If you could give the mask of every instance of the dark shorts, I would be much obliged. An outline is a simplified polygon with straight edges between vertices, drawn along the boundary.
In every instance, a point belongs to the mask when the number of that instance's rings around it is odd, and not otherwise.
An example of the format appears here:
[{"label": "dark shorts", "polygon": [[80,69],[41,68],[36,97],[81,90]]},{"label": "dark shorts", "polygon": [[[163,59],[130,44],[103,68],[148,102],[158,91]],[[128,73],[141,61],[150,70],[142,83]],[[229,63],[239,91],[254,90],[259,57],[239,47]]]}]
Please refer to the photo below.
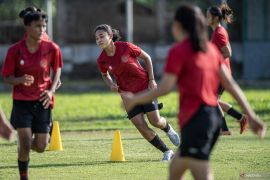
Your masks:
[{"label": "dark shorts", "polygon": [[225,89],[220,85],[218,89],[218,95],[220,96],[224,93]]},{"label": "dark shorts", "polygon": [[33,133],[49,133],[51,129],[52,123],[52,121],[51,108],[45,109],[44,108],[41,102],[37,101],[24,101],[14,100],[13,103],[13,107],[11,115],[11,123],[12,125],[15,129],[20,128],[31,128]]},{"label": "dark shorts", "polygon": [[218,107],[214,107],[202,105],[186,125],[182,128],[181,133],[181,144],[179,148],[181,157],[190,157],[201,160],[208,160],[211,152],[219,136],[221,125],[221,119]]},{"label": "dark shorts", "polygon": [[159,105],[157,100],[156,100],[154,101],[153,101],[150,103],[143,105],[139,105],[135,106],[132,110],[128,112],[128,118],[131,119],[137,115],[141,113],[145,113],[161,109],[163,106],[163,105],[161,102]]}]

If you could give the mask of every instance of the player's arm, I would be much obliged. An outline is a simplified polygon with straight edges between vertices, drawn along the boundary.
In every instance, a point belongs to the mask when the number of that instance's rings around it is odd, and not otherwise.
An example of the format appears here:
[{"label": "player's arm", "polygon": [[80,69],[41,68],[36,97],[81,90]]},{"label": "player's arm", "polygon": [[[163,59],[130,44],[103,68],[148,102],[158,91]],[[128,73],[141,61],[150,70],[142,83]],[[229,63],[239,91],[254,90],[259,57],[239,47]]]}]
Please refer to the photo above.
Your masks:
[{"label": "player's arm", "polygon": [[8,76],[3,78],[4,82],[13,86],[19,85],[20,84],[24,84],[25,86],[29,86],[34,83],[34,77],[30,75],[24,74],[26,75],[24,75],[20,77]]},{"label": "player's arm", "polygon": [[134,95],[131,93],[125,93],[121,94],[122,98],[123,98],[125,103],[124,104],[127,110],[129,110],[133,108],[135,106],[139,104],[145,104],[152,101],[154,99],[161,96],[165,95],[169,93],[176,83],[177,79],[177,76],[173,74],[165,73],[159,85],[156,89],[148,90]]},{"label": "player's arm", "polygon": [[266,128],[265,124],[257,117],[255,113],[251,107],[244,94],[238,85],[234,80],[230,74],[227,68],[224,64],[222,64],[220,70],[219,74],[222,85],[235,99],[243,110],[249,117],[249,122],[250,126],[254,133],[260,136],[261,138],[264,137]]},{"label": "player's arm", "polygon": [[149,84],[149,88],[152,89],[156,88],[157,86],[156,82],[155,81],[153,69],[153,66],[152,61],[150,55],[149,55],[144,51],[142,50],[140,55],[139,58],[143,59],[145,64],[146,70],[148,72]]},{"label": "player's arm", "polygon": [[44,102],[42,103],[45,109],[47,109],[50,105],[54,94],[57,88],[58,84],[60,80],[61,73],[61,69],[60,67],[56,69],[53,75],[53,79],[52,83],[51,88],[42,92],[40,96],[40,101]]},{"label": "player's arm", "polygon": [[0,106],[0,136],[8,140],[11,140],[13,133],[13,129],[7,120],[5,115],[1,107],[1,104]]},{"label": "player's arm", "polygon": [[232,56],[232,50],[229,42],[228,45],[222,47],[221,49],[221,53],[224,59],[228,58]]},{"label": "player's arm", "polygon": [[107,72],[105,73],[101,73],[102,77],[102,78],[107,86],[110,87],[111,91],[116,92],[118,92],[119,88],[119,86],[115,83],[113,81],[109,73]]}]

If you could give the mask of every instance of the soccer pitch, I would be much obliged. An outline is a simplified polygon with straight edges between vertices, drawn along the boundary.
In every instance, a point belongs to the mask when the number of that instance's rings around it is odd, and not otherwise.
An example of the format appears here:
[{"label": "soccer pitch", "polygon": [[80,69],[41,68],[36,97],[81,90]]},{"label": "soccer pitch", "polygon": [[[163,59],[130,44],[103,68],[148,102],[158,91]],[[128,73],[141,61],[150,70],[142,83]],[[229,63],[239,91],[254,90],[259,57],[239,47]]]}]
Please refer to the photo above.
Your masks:
[{"label": "soccer pitch", "polygon": [[[141,136],[126,117],[125,112],[120,108],[121,100],[116,94],[110,93],[91,93],[75,94],[69,93],[67,94],[58,94],[56,98],[56,106],[54,110],[54,120],[59,120],[64,151],[55,152],[47,151],[42,154],[31,152],[30,161],[29,178],[42,180],[55,178],[64,180],[69,179],[148,179],[166,179],[168,175],[168,169],[169,163],[160,162],[162,155],[159,151],[155,149],[145,140]],[[270,179],[270,135],[268,131],[264,140],[260,140],[252,134],[250,130],[241,136],[239,133],[239,126],[234,120],[227,116],[228,125],[232,132],[232,136],[221,137],[213,152],[212,161],[212,165],[216,179],[239,179],[241,173],[267,175]],[[15,142],[10,143],[0,140],[0,179],[19,179],[17,165],[17,150]],[[269,90],[256,89],[258,90],[246,89],[245,93],[252,106],[261,118],[269,125],[270,123],[270,94]],[[164,103],[164,107],[161,111],[161,114],[166,117],[173,126],[176,127],[177,101],[178,97],[176,93],[172,93],[169,95],[158,100]],[[110,157],[114,129],[120,129],[126,162],[114,163],[109,161]],[[11,106],[11,98],[9,94],[0,94],[1,103],[6,114],[9,118]],[[168,146],[175,150],[164,132],[155,129]],[[222,99],[236,105],[230,96],[225,93]],[[187,172],[186,179],[191,179],[191,175]]]}]

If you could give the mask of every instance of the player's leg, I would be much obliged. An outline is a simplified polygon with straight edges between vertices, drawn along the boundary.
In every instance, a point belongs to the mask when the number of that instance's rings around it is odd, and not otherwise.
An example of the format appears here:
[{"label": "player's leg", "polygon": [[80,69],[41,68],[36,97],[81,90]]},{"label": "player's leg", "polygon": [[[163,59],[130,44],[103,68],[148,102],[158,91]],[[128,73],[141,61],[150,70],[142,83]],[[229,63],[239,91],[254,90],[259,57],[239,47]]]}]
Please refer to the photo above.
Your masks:
[{"label": "player's leg", "polygon": [[167,135],[171,141],[175,146],[179,146],[180,144],[180,140],[179,136],[172,127],[166,120],[164,117],[160,116],[159,110],[157,108],[157,104],[152,104],[156,102],[152,102],[151,104],[144,105],[144,110],[146,113],[147,117],[149,121],[153,126],[158,128],[164,131]]},{"label": "player's leg", "polygon": [[[220,114],[222,118],[222,124],[220,132],[221,135],[231,135],[231,132],[230,132],[226,122],[224,112],[221,106],[220,105],[219,103],[218,105],[220,112]],[[224,92],[225,89],[220,85],[218,91],[219,98],[221,97]]]},{"label": "player's leg", "polygon": [[179,155],[179,153],[181,152],[177,151],[175,156],[173,158],[169,168],[169,180],[182,180],[185,172],[188,168],[188,165],[185,159],[186,158],[181,158]]},{"label": "player's leg", "polygon": [[248,116],[247,116],[244,114],[242,114],[231,106],[229,103],[219,100],[219,104],[223,111],[230,115],[232,117],[236,119],[237,119],[237,120],[240,124],[240,134],[241,134],[245,131],[247,130],[248,126]]},{"label": "player's leg", "polygon": [[27,180],[28,178],[28,171],[29,159],[29,155],[31,147],[32,139],[32,133],[31,128],[17,128],[18,138],[18,165],[20,177],[21,180]]},{"label": "player's leg", "polygon": [[33,113],[35,118],[34,117],[32,125],[32,129],[34,136],[34,137],[32,145],[32,149],[40,153],[44,152],[49,141],[52,122],[51,108],[45,109],[44,108],[40,102],[36,102],[33,107],[32,112]]},{"label": "player's leg", "polygon": [[148,125],[144,118],[144,114],[142,113],[141,113],[131,118],[131,121],[138,130],[147,141],[151,143],[151,144],[162,152],[164,153],[164,155],[163,160],[166,161],[170,160],[172,158],[173,154],[173,153],[165,144],[160,138]]},{"label": "player's leg", "polygon": [[14,100],[13,102],[13,106],[11,114],[11,123],[13,127],[17,130],[18,144],[18,164],[19,172],[21,180],[25,180],[28,179],[28,173],[29,155],[31,147],[32,141],[32,129],[31,131],[33,117],[30,111],[30,103],[25,101],[20,101]]},{"label": "player's leg", "polygon": [[208,160],[201,160],[191,159],[189,158],[187,163],[189,164],[189,169],[190,169],[192,174],[194,178],[194,179],[207,180],[212,180],[214,179],[213,174],[211,169],[210,164]]}]

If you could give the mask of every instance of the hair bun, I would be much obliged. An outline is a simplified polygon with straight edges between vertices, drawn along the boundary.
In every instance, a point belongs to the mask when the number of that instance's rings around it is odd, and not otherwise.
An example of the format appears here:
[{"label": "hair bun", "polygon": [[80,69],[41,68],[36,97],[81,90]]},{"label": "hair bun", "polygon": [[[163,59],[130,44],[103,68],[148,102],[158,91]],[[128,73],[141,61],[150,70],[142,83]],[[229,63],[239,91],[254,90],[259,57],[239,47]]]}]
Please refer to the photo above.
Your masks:
[{"label": "hair bun", "polygon": [[24,17],[27,11],[26,10],[22,10],[19,14],[20,19],[21,18],[25,18]]}]

